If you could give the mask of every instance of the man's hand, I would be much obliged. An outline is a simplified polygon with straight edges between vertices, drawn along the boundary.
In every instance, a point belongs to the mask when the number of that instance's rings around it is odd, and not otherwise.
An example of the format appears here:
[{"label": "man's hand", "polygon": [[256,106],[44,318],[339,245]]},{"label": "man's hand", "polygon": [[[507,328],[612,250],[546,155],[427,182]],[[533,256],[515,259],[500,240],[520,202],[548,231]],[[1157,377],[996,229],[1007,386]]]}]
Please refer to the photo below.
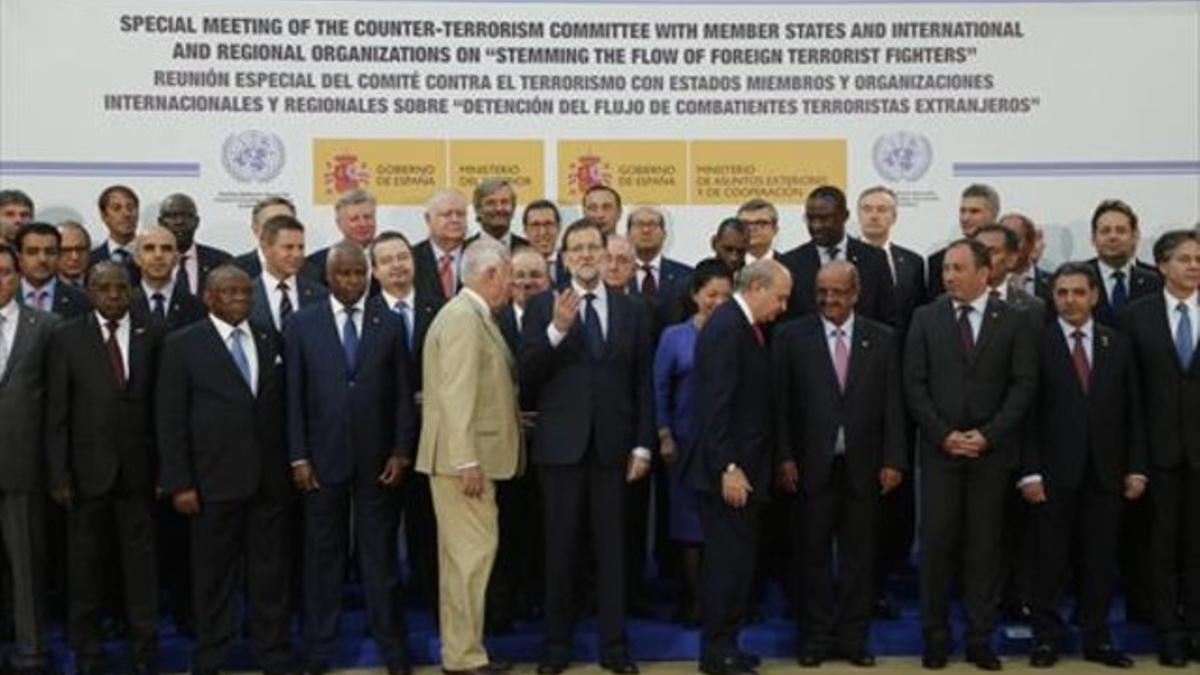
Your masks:
[{"label": "man's hand", "polygon": [[382,472],[378,478],[379,483],[386,488],[395,488],[399,486],[409,463],[401,456],[393,455],[388,458],[385,464]]},{"label": "man's hand", "polygon": [[891,492],[902,483],[903,477],[903,473],[899,470],[889,467],[882,467],[879,471],[878,477],[881,487],[881,495],[885,495]]},{"label": "man's hand", "polygon": [[553,324],[560,333],[566,334],[577,319],[581,300],[572,287],[555,293]]},{"label": "man's hand", "polygon": [[51,490],[51,496],[54,502],[66,509],[70,510],[73,506],[75,494],[71,481],[68,479],[61,482]]},{"label": "man's hand", "polygon": [[189,488],[174,494],[172,498],[172,502],[174,509],[182,515],[191,517],[199,514],[201,509],[201,504],[198,492],[194,489]]},{"label": "man's hand", "polygon": [[726,504],[734,508],[741,508],[745,506],[753,489],[740,467],[722,474],[722,496]]},{"label": "man's hand", "polygon": [[1131,501],[1140,499],[1143,495],[1146,487],[1147,479],[1144,475],[1138,474],[1127,474],[1124,480],[1124,497]]},{"label": "man's hand", "polygon": [[781,462],[776,466],[775,477],[776,485],[778,489],[788,494],[795,494],[799,486],[799,470],[795,460],[786,460]]},{"label": "man's hand", "polygon": [[459,469],[459,474],[462,494],[469,498],[478,498],[482,496],[485,486],[485,479],[479,466],[475,465]]},{"label": "man's hand", "polygon": [[951,431],[943,441],[942,446],[945,451],[952,456],[964,456],[966,453],[964,437],[964,433],[957,431]]},{"label": "man's hand", "polygon": [[627,483],[632,483],[637,481],[646,476],[650,469],[650,461],[646,459],[639,457],[631,453],[628,462],[626,479]]},{"label": "man's hand", "polygon": [[292,477],[295,488],[302,493],[308,493],[321,489],[314,471],[309,462],[302,462],[292,466]]},{"label": "man's hand", "polygon": [[659,431],[659,451],[662,458],[663,462],[669,465],[674,463],[678,458],[678,448],[675,440],[669,428],[664,428]]},{"label": "man's hand", "polygon": [[970,457],[978,457],[984,453],[988,448],[988,441],[978,429],[972,429],[963,433],[963,441]]},{"label": "man's hand", "polygon": [[1020,490],[1023,498],[1030,504],[1039,504],[1047,502],[1047,496],[1043,481],[1037,480],[1021,486]]}]

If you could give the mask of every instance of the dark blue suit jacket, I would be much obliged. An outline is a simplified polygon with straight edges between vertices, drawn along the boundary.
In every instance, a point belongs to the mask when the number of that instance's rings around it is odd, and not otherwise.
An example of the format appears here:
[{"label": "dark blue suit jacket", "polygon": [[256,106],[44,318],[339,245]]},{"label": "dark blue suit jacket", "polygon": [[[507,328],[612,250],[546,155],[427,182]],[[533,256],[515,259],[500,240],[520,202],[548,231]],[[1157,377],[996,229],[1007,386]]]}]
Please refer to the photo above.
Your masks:
[{"label": "dark blue suit jacket", "polygon": [[649,327],[644,308],[635,300],[609,287],[607,291],[608,325],[604,354],[597,361],[590,357],[585,345],[582,320],[577,320],[557,347],[551,346],[546,331],[553,317],[554,291],[547,291],[529,300],[523,318],[520,361],[522,400],[535,401],[538,417],[534,434],[533,461],[540,464],[569,465],[581,463],[592,439],[598,464],[607,466],[624,465],[634,447],[653,448],[655,439]]},{"label": "dark blue suit jacket", "polygon": [[720,496],[723,473],[729,463],[737,464],[752,485],[751,500],[764,501],[769,498],[772,467],[773,413],[771,391],[771,362],[768,348],[757,341],[750,323],[738,303],[732,299],[717,308],[702,329],[697,341],[695,359],[695,412],[698,424],[696,449],[686,470],[690,486],[697,491]]},{"label": "dark blue suit jacket", "polygon": [[330,301],[316,303],[292,316],[285,331],[286,359],[288,378],[288,440],[290,461],[308,460],[321,483],[374,483],[388,457],[395,454],[411,461],[415,452],[416,424],[407,373],[406,349],[400,319],[377,298],[371,298],[365,306],[356,364],[351,368],[345,363],[340,324],[336,325]]},{"label": "dark blue suit jacket", "polygon": [[[283,334],[274,325],[264,281],[261,275],[255,278],[252,289],[253,290],[251,319],[261,325],[270,327],[275,332],[277,336]],[[328,300],[328,292],[324,286],[298,274],[295,278],[299,303],[299,307],[293,309],[297,311],[308,307],[317,302]]]}]

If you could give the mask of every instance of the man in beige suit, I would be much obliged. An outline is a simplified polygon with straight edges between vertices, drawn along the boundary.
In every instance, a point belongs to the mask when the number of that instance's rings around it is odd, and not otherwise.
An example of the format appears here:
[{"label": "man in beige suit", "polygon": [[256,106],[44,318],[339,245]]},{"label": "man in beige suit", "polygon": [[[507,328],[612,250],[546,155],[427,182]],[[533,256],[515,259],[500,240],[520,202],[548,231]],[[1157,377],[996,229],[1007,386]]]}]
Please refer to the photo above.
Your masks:
[{"label": "man in beige suit", "polygon": [[423,422],[416,470],[430,475],[430,485],[438,529],[442,668],[446,674],[492,675],[509,669],[510,664],[490,660],[482,643],[486,589],[498,544],[498,521],[494,481],[512,478],[523,470],[515,361],[504,340],[493,313],[506,304],[510,297],[511,261],[506,246],[482,239],[465,250],[462,265],[463,289],[443,307],[428,330],[423,358]]}]

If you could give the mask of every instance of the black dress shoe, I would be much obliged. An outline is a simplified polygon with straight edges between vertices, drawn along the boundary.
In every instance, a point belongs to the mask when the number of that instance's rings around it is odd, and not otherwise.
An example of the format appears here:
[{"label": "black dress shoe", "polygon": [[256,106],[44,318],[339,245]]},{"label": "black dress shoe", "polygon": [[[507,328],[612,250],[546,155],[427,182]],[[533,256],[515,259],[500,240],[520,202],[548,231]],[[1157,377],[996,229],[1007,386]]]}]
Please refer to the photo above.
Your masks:
[{"label": "black dress shoe", "polygon": [[847,649],[840,652],[842,658],[853,665],[859,667],[874,667],[876,664],[876,657],[865,648],[856,648],[854,649]]},{"label": "black dress shoe", "polygon": [[563,672],[569,667],[569,663],[565,661],[543,659],[538,664],[536,669],[537,675],[558,675]]},{"label": "black dress shoe", "polygon": [[1085,649],[1083,653],[1084,660],[1101,664],[1108,667],[1125,669],[1132,668],[1135,664],[1133,660],[1126,654],[1117,650],[1110,645],[1103,645],[1094,649]]},{"label": "black dress shoe", "polygon": [[412,669],[408,663],[396,663],[388,666],[387,671],[389,675],[411,675]]},{"label": "black dress shoe", "polygon": [[137,661],[132,664],[131,675],[158,675],[159,670],[156,664],[151,661]]},{"label": "black dress shoe", "polygon": [[601,658],[599,665],[603,669],[618,675],[634,675],[640,672],[638,666],[631,660],[627,654],[619,653],[615,653]]},{"label": "black dress shoe", "polygon": [[756,655],[746,652],[738,651],[736,655],[737,660],[748,670],[752,670],[758,668],[761,664],[761,658]]},{"label": "black dress shoe", "polygon": [[718,659],[701,659],[699,666],[700,672],[706,675],[757,675],[757,671],[752,667],[748,666],[740,654]]},{"label": "black dress shoe", "polygon": [[820,667],[828,655],[826,650],[819,648],[808,647],[801,651],[797,658],[798,663],[801,667],[810,668]]},{"label": "black dress shoe", "polygon": [[1186,652],[1182,649],[1177,647],[1169,647],[1167,648],[1161,648],[1158,653],[1158,661],[1163,667],[1182,668],[1186,667],[1188,660]]},{"label": "black dress shoe", "polygon": [[977,668],[987,671],[997,671],[1002,670],[1003,666],[1001,661],[989,646],[985,645],[979,645],[967,648],[966,657],[966,661],[974,664]]},{"label": "black dress shoe", "polygon": [[1059,656],[1056,649],[1050,643],[1039,643],[1031,652],[1029,658],[1030,666],[1034,668],[1049,668],[1057,663]]},{"label": "black dress shoe", "polygon": [[922,664],[923,668],[937,670],[946,668],[948,663],[948,647],[944,644],[931,644],[925,646],[922,656]]}]

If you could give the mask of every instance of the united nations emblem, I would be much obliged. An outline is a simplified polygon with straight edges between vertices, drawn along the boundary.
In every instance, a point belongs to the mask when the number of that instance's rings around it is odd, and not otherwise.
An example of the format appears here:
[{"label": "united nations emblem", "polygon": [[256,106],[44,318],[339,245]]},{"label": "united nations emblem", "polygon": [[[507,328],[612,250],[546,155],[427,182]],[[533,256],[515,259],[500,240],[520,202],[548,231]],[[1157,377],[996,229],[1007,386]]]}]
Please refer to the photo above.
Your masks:
[{"label": "united nations emblem", "polygon": [[285,148],[277,134],[253,130],[243,132],[229,135],[222,145],[222,164],[229,175],[240,183],[267,183],[278,176],[285,164]]},{"label": "united nations emblem", "polygon": [[921,134],[904,131],[898,131],[880,136],[873,145],[872,156],[875,169],[885,180],[915,182],[925,175],[932,163],[932,147],[928,138]]}]

